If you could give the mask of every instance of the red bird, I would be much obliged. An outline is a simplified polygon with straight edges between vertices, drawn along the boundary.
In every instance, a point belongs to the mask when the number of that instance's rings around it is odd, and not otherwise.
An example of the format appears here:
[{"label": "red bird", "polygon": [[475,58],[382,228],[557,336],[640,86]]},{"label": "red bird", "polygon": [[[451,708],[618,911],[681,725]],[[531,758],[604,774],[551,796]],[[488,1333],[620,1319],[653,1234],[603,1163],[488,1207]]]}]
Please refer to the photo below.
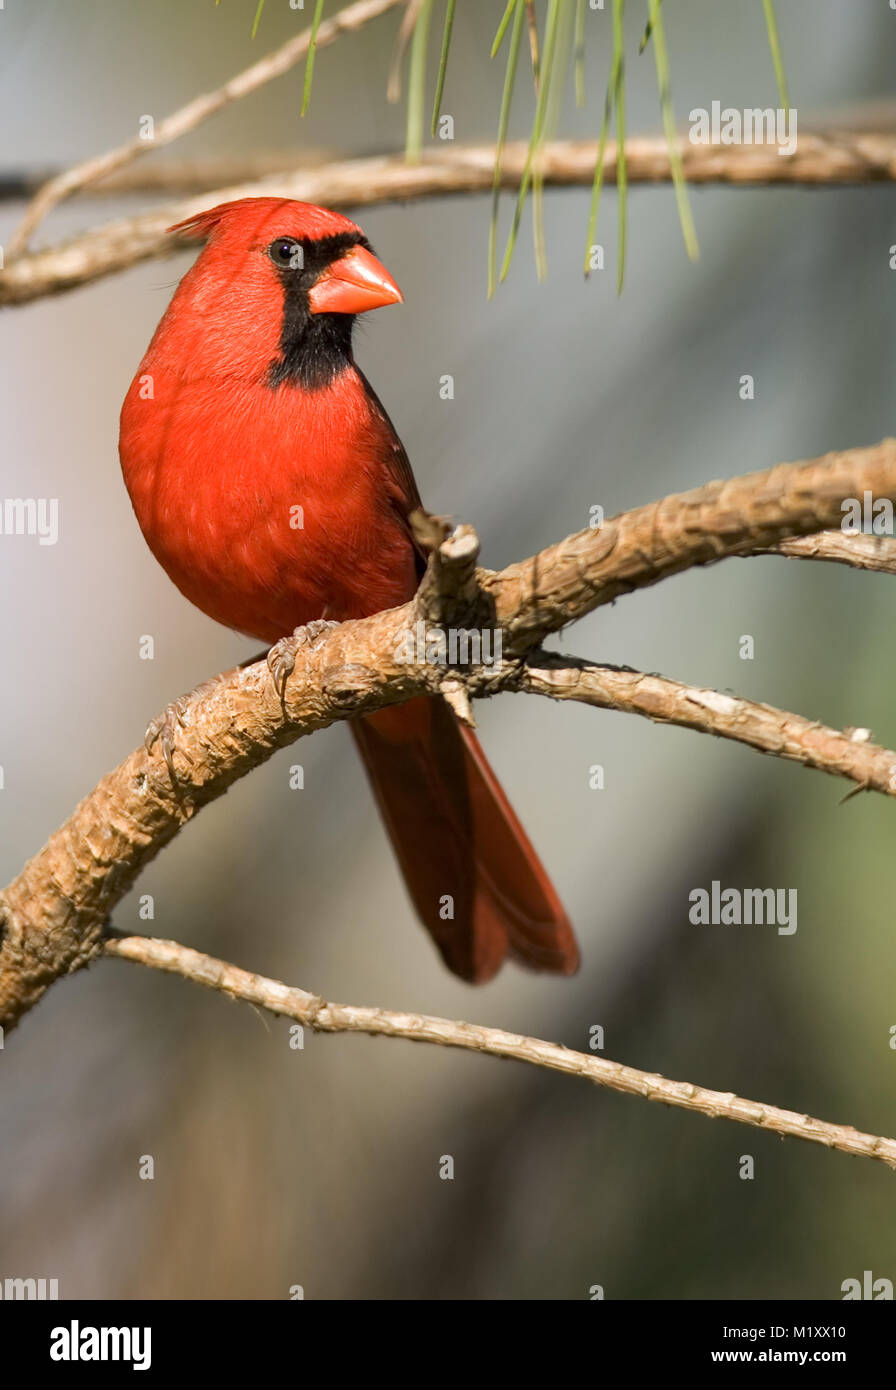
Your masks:
[{"label": "red bird", "polygon": [[[404,603],[413,596],[425,565],[407,518],[421,504],[407,455],[385,411],[352,357],[352,330],[356,314],[403,298],[357,224],[330,210],[284,199],[252,198],[216,207],[172,228],[208,242],[164,314],[125,400],[121,414],[120,455],[124,478],[141,529],[153,553],[182,593],[212,619],[269,644],[316,620],[355,620]],[[452,972],[477,983],[493,977],[508,953],[534,969],[572,974],[579,964],[575,938],[559,899],[473,735],[440,698],[419,698],[352,723],[352,730],[416,909]]]}]

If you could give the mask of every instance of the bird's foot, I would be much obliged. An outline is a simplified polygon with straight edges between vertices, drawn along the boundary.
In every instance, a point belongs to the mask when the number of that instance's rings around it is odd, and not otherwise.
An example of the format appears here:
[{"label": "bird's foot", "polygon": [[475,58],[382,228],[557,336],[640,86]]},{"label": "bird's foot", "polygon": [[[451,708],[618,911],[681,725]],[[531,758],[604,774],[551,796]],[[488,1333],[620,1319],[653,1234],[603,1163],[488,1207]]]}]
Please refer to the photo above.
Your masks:
[{"label": "bird's foot", "polygon": [[286,684],[293,671],[298,653],[302,648],[313,646],[316,640],[332,629],[340,626],[339,622],[323,619],[316,619],[297,629],[289,636],[279,640],[270,650],[267,655],[267,664],[280,700],[284,698]]},{"label": "bird's foot", "polygon": [[144,742],[147,752],[151,754],[157,741],[167,767],[173,785],[177,780],[174,766],[173,757],[178,729],[186,727],[186,715],[192,696],[185,695],[170,703],[163,712],[150,722],[145,733]]}]

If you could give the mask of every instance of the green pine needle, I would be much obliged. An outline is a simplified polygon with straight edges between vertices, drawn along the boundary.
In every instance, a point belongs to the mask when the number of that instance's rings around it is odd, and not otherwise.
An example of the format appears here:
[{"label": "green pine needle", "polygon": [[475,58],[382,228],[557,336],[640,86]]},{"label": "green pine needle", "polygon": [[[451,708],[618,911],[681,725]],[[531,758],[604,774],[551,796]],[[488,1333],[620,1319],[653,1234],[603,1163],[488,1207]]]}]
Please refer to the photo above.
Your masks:
[{"label": "green pine needle", "polygon": [[306,58],[304,78],[302,103],[300,115],[304,117],[308,108],[310,100],[316,48],[317,34],[323,10],[324,0],[317,0],[312,22],[310,42]]},{"label": "green pine needle", "polygon": [[544,57],[541,63],[541,78],[534,122],[511,228],[500,273],[501,281],[506,278],[511,260],[526,198],[532,178],[533,162],[542,138],[554,57],[558,19],[563,0],[549,0],[545,31]]},{"label": "green pine needle", "polygon": [[431,135],[436,135],[444,88],[446,70],[452,32],[456,0],[447,0],[446,12],[435,99],[433,109]]},{"label": "green pine needle", "polygon": [[[488,297],[493,297],[496,286],[496,260],[498,216],[502,157],[508,125],[510,108],[519,56],[520,44],[525,14],[525,0],[510,0],[506,17],[514,16],[501,102],[492,195],[492,203],[489,232],[488,279]],[[497,49],[493,48],[493,56]]]},{"label": "green pine needle", "polygon": [[617,294],[621,294],[624,280],[627,243],[627,165],[625,147],[626,128],[624,42],[624,0],[613,0],[614,42],[614,57],[618,50],[618,63],[615,98],[616,102],[617,170],[618,236]]},{"label": "green pine needle", "polygon": [[764,9],[770,49],[775,72],[780,102],[785,111],[789,116],[790,106],[789,97],[776,20],[773,0],[763,0]]},{"label": "green pine needle", "polygon": [[674,114],[671,100],[668,58],[662,17],[660,7],[661,0],[648,0],[653,34],[653,47],[663,122],[669,154],[670,164],[682,233],[690,260],[696,260],[700,254],[677,142]]},{"label": "green pine needle", "polygon": [[426,66],[429,27],[434,0],[423,0],[415,25],[411,43],[409,66],[406,139],[406,157],[409,162],[418,162],[422,152],[424,120]]},{"label": "green pine needle", "polygon": [[[595,238],[600,197],[602,189],[607,138],[614,110],[618,106],[620,96],[624,97],[623,0],[613,0],[613,51],[606,95],[600,139],[593,183],[585,252],[584,270],[587,278],[590,271],[590,253]],[[620,264],[617,285],[621,286],[625,249],[625,207],[627,186],[624,141],[625,111],[622,101],[621,131],[617,126],[617,182],[620,217]]]},{"label": "green pine needle", "polygon": [[264,6],[264,0],[258,0],[258,4],[251,32],[251,37],[253,41],[256,36],[262,11]]},{"label": "green pine needle", "polygon": [[491,48],[490,57],[494,58],[499,50],[509,22],[515,11],[517,0],[507,0],[506,8]]},{"label": "green pine needle", "polygon": [[576,12],[574,46],[574,67],[575,99],[577,108],[584,107],[586,98],[585,85],[585,34],[586,0],[576,0]]},{"label": "green pine needle", "polygon": [[533,150],[532,177],[532,223],[536,272],[540,281],[547,277],[546,240],[544,226],[544,192],[541,151],[557,107],[558,95],[562,89],[566,74],[564,61],[568,47],[569,34],[566,28],[566,47],[563,42],[564,22],[568,16],[568,0],[558,0],[556,11],[548,11],[541,94],[544,100],[543,116],[539,127],[537,141]]},{"label": "green pine needle", "polygon": [[542,156],[545,142],[555,131],[567,84],[569,58],[575,51],[573,14],[578,10],[577,0],[560,0],[557,12],[555,36],[549,38],[549,47],[546,51],[546,81],[549,89],[545,92],[545,110],[533,161],[532,195],[533,201],[533,229],[536,269],[539,280],[547,277],[546,239],[544,229],[544,180]]},{"label": "green pine needle", "polygon": [[639,47],[639,56],[644,52],[652,34],[653,26],[653,22],[652,17],[648,19]]}]

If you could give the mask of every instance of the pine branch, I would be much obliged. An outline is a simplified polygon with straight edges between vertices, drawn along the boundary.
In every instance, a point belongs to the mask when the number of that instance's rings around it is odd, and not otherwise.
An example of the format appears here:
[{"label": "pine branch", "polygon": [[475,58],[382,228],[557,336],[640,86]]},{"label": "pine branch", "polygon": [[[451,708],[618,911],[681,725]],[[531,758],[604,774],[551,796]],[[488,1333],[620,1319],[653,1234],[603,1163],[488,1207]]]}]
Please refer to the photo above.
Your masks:
[{"label": "pine branch", "polygon": [[[130,218],[114,221],[40,251],[9,256],[0,277],[0,306],[21,304],[120,272],[142,261],[182,253],[183,242],[166,234],[167,227],[217,203],[250,196],[283,196],[345,210],[436,196],[492,192],[498,147],[486,144],[424,151],[419,163],[408,163],[403,155],[389,155],[321,164],[319,154],[309,168],[307,157],[297,169],[288,158],[265,154],[249,160],[166,166],[144,173],[129,169],[92,191],[116,192],[200,190],[192,196]],[[773,147],[693,145],[681,138],[677,148],[685,180],[698,184],[828,186],[896,181],[896,135],[871,133],[801,135],[795,155],[781,158]],[[596,141],[546,141],[540,151],[539,177],[549,186],[591,186],[598,153]],[[664,138],[640,137],[625,141],[628,183],[664,183],[672,178],[669,148]],[[517,191],[530,148],[524,141],[503,145],[498,186]],[[619,152],[614,141],[606,142],[603,182],[616,182]],[[0,186],[15,185],[11,175]]]},{"label": "pine branch", "polygon": [[397,1038],[472,1051],[499,1058],[510,1059],[589,1080],[596,1085],[713,1118],[724,1118],[855,1155],[876,1159],[896,1168],[896,1141],[773,1106],[649,1073],[590,1054],[583,1054],[544,1040],[462,1021],[368,1007],[332,1003],[310,993],[258,975],[170,941],[136,936],[114,936],[106,940],[103,954],[174,974],[320,1032],[356,1033]]},{"label": "pine branch", "polygon": [[[280,703],[265,663],[249,666],[201,689],[188,707],[174,757],[177,779],[173,787],[164,758],[141,747],[99,784],[0,896],[0,1024],[11,1028],[56,979],[99,955],[109,914],[145,866],[199,810],[278,749],[317,729],[423,694],[437,694],[448,680],[453,699],[491,695],[537,677],[536,652],[545,638],[596,608],[697,565],[767,549],[794,536],[811,535],[837,524],[843,499],[865,493],[896,501],[896,440],[708,485],[623,513],[598,529],[582,531],[499,573],[475,569],[478,545],[473,528],[460,526],[437,547],[413,602],[338,628],[304,649]],[[896,754],[822,728],[816,740],[803,736],[800,718],[744,702],[737,710],[691,696],[690,726],[731,736],[891,794]],[[408,662],[403,652],[416,623],[502,632],[503,665],[463,668]],[[647,701],[650,687],[625,691],[617,683],[615,708]],[[687,694],[678,694],[678,710],[687,709]]]}]

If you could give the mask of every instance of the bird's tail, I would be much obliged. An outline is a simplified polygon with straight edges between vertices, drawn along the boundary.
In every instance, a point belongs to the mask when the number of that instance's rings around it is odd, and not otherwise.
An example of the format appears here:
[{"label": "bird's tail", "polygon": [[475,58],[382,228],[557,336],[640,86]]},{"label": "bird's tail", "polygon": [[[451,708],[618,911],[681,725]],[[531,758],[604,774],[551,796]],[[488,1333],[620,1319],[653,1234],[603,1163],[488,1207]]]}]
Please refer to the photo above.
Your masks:
[{"label": "bird's tail", "polygon": [[441,699],[419,698],[355,722],[351,727],[414,905],[452,973],[477,984],[494,977],[508,953],[532,969],[570,975],[577,970],[580,956],[570,922],[546,873],[473,734]]}]

